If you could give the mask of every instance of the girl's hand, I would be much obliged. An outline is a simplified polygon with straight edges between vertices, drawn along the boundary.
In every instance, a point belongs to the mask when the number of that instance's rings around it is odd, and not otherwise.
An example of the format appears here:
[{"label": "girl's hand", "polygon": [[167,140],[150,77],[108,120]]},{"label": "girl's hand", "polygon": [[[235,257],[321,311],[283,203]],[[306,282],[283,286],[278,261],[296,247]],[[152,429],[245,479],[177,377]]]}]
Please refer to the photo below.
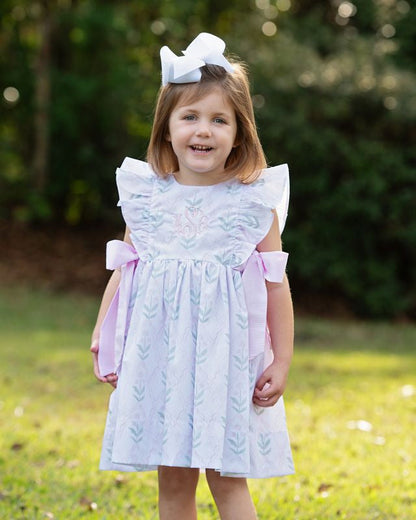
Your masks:
[{"label": "girl's hand", "polygon": [[117,387],[117,383],[118,377],[116,374],[112,373],[104,377],[100,375],[98,363],[98,359],[99,343],[98,339],[94,339],[91,345],[90,350],[92,352],[93,358],[94,373],[96,378],[101,382],[108,383],[115,388]]},{"label": "girl's hand", "polygon": [[275,360],[263,373],[257,382],[256,385],[253,396],[253,403],[261,407],[270,407],[277,403],[279,399],[283,394],[286,386],[288,371],[283,368],[282,364],[278,363]]}]

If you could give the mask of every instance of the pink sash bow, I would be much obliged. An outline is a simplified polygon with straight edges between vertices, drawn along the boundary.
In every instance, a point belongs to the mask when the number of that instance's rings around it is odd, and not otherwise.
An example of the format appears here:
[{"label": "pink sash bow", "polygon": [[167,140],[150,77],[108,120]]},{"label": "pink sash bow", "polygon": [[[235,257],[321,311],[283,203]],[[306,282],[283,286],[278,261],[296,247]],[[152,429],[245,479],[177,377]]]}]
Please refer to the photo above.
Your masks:
[{"label": "pink sash bow", "polygon": [[113,373],[119,373],[122,358],[124,349],[125,336],[127,331],[129,316],[129,309],[130,297],[134,273],[139,260],[139,256],[134,247],[123,241],[117,240],[113,240],[107,243],[106,268],[112,270],[121,268],[121,278],[119,286],[111,302],[100,329],[98,360],[100,374],[103,376]]},{"label": "pink sash bow", "polygon": [[248,314],[249,344],[249,358],[251,359],[263,352],[269,344],[267,325],[267,291],[265,280],[272,282],[282,283],[289,254],[282,251],[262,252],[255,250],[251,255],[243,268],[242,281],[246,299],[246,303]]}]

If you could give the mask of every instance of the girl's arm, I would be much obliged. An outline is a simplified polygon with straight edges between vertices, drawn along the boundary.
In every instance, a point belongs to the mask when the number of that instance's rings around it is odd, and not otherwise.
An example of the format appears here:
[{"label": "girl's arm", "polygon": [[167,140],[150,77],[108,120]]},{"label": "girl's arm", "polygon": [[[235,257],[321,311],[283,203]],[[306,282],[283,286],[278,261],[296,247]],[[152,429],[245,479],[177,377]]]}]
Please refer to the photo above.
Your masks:
[{"label": "girl's arm", "polygon": [[[99,337],[100,328],[112,300],[116,292],[120,282],[120,272],[117,268],[112,274],[104,291],[95,326],[92,334],[90,351],[92,352],[93,358],[94,373],[98,380],[102,382],[107,382],[115,387],[117,382],[117,376],[114,374],[110,374],[105,377],[102,377],[99,372],[98,363]],[[130,231],[127,226],[124,237],[124,241],[132,245],[130,237]]]},{"label": "girl's arm", "polygon": [[[264,407],[273,406],[283,394],[287,381],[290,366],[293,354],[294,330],[294,322],[292,302],[288,280],[285,274],[282,283],[266,282],[268,296],[267,321],[270,334],[274,359],[270,366],[265,370],[257,382],[252,401],[257,405]],[[259,252],[277,251],[281,250],[281,240],[277,215],[274,211],[274,220],[267,236],[258,244],[257,248]]]}]

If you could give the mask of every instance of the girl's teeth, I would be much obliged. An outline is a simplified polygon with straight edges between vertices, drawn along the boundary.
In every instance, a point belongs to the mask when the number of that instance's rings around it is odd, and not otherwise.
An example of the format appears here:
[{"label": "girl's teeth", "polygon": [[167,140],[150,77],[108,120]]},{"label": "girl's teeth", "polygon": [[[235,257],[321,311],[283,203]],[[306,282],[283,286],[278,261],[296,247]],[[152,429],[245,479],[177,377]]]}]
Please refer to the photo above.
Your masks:
[{"label": "girl's teeth", "polygon": [[197,151],[207,151],[212,149],[211,147],[199,146],[192,146],[193,149]]}]

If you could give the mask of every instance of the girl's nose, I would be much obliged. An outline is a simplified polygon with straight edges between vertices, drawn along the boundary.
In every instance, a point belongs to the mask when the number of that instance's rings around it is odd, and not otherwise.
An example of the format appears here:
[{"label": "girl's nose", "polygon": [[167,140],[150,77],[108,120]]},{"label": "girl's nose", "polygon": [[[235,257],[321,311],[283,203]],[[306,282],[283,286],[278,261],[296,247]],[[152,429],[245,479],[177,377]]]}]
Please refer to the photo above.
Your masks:
[{"label": "girl's nose", "polygon": [[196,132],[196,135],[201,136],[210,136],[211,134],[210,125],[209,127],[209,122],[201,120],[198,125]]}]

